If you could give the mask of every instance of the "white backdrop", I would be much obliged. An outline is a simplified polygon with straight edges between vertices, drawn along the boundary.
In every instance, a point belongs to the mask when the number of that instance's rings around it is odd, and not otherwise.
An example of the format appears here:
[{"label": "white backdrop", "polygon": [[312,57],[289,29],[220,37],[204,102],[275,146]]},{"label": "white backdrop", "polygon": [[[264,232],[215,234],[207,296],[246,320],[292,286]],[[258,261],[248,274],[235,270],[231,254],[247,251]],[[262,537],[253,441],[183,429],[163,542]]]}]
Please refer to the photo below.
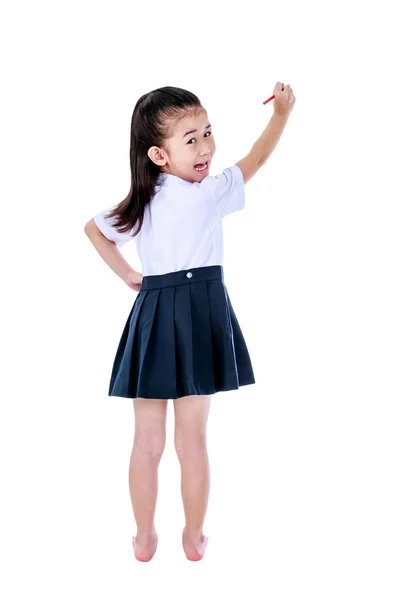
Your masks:
[{"label": "white backdrop", "polygon": [[[236,8],[229,2],[49,2],[3,4],[1,23],[2,77],[1,117],[2,295],[1,509],[2,597],[12,600],[39,596],[43,599],[176,598],[256,598],[324,600],[399,599],[399,391],[400,327],[398,138],[398,36],[393,3],[323,2],[246,3]],[[132,400],[107,397],[111,366],[122,330],[136,294],[105,265],[83,231],[91,216],[126,197],[130,184],[129,157],[130,119],[138,97],[156,87],[172,84],[195,92],[209,113],[217,148],[210,172],[213,176],[246,155],[272,116],[273,102],[263,105],[278,80],[291,85],[297,101],[281,139],[269,161],[246,186],[246,208],[224,218],[226,284],[251,355],[257,384],[213,396],[208,427],[211,491],[204,531],[210,538],[203,561],[187,562],[180,543],[183,521],[179,466],[173,443],[173,405],[168,406],[168,443],[160,465],[156,525],[160,539],[156,555],[149,564],[135,561],[130,540],[135,531],[128,486],[128,468],[134,428]],[[140,271],[134,241],[120,249],[125,258]]]}]

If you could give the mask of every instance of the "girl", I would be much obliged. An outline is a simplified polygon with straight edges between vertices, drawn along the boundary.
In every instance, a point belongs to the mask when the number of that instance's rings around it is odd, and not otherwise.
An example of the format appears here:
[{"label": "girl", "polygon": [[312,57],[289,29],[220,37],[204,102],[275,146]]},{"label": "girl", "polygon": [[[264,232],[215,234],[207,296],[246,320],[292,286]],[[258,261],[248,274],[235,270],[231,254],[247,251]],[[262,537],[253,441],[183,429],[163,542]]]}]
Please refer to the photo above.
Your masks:
[{"label": "girl", "polygon": [[[206,444],[206,430],[211,394],[255,383],[250,356],[224,282],[222,218],[245,207],[244,185],[266,161],[278,142],[295,101],[292,89],[278,82],[275,86],[274,114],[265,130],[244,158],[218,175],[212,177],[209,173],[216,147],[207,113],[197,96],[186,90],[169,86],[153,90],[139,98],[132,115],[130,152],[131,184],[128,196],[118,204],[97,214],[85,227],[86,233],[100,255],[113,271],[132,289],[138,293],[126,322],[116,353],[107,395],[133,398],[135,421],[134,440],[129,469],[129,488],[138,533],[132,539],[135,557],[141,561],[150,561],[156,550],[158,539],[154,524],[154,519],[158,486],[158,467],[165,445],[167,400],[174,399],[175,425],[174,441],[181,468],[181,488],[185,517],[182,541],[186,558],[194,561],[202,559],[208,538],[202,533],[209,493],[209,465]],[[144,274],[132,270],[117,248],[134,238]]]}]

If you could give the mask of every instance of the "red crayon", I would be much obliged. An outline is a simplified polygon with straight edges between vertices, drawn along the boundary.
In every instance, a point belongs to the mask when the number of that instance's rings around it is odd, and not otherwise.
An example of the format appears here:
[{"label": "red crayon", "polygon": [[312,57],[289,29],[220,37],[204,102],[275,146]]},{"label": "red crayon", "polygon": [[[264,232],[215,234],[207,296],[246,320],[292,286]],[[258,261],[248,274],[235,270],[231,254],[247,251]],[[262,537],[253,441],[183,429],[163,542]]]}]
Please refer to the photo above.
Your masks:
[{"label": "red crayon", "polygon": [[269,98],[263,102],[264,105],[270,101],[271,100],[275,98],[275,94],[273,95]]}]

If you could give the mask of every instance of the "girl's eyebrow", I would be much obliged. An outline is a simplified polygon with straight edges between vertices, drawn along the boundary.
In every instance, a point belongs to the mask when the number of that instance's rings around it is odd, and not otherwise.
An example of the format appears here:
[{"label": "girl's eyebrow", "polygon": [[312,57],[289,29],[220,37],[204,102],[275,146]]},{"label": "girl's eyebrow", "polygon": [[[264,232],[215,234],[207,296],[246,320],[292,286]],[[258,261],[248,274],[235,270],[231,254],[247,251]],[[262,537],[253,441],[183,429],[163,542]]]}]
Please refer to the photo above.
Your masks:
[{"label": "girl's eyebrow", "polygon": [[[192,129],[194,130],[191,130],[187,132],[183,135],[183,138],[192,133],[197,132],[197,129]],[[207,129],[211,127],[211,124],[210,124],[206,126],[205,129]]]}]

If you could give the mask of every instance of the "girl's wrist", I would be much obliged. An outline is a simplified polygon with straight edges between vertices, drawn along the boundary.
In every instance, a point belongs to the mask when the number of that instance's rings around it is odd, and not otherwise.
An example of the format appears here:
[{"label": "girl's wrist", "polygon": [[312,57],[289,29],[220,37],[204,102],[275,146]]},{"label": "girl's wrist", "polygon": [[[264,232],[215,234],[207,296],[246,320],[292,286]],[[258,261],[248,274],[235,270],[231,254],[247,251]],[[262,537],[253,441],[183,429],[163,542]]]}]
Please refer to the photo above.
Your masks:
[{"label": "girl's wrist", "polygon": [[137,273],[133,268],[129,266],[121,275],[121,277],[124,281],[125,283],[135,277],[136,274],[137,276]]},{"label": "girl's wrist", "polygon": [[275,109],[273,115],[283,120],[287,121],[289,117],[289,114],[285,113],[282,113]]}]

